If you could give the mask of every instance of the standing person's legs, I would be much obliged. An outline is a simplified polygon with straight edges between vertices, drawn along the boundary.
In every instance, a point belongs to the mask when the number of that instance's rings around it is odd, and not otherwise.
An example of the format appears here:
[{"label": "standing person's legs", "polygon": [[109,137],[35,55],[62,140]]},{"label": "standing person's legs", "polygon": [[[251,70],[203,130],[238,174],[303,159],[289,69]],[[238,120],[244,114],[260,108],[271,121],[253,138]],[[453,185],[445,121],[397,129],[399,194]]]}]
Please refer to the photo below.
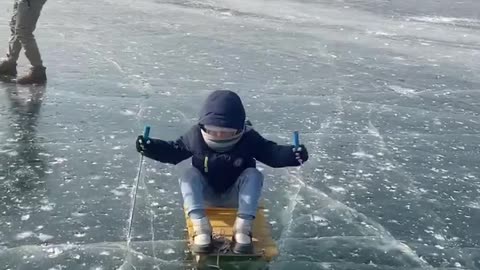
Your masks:
[{"label": "standing person's legs", "polygon": [[7,53],[7,60],[10,62],[16,63],[19,57],[20,53],[22,47],[17,35],[16,34],[17,16],[18,12],[18,8],[20,0],[14,0],[13,14],[12,15],[10,22],[10,26],[11,34],[9,42],[9,49]]},{"label": "standing person's legs", "polygon": [[18,6],[18,10],[16,18],[16,35],[22,46],[25,51],[25,55],[30,62],[32,67],[29,73],[15,80],[19,84],[44,84],[47,80],[46,74],[38,47],[33,33],[36,27],[37,22],[44,4],[45,4],[46,0],[20,0]]},{"label": "standing person's legs", "polygon": [[[15,33],[25,52],[26,57],[34,68],[39,67],[43,67],[43,64],[36,40],[33,33],[36,27],[41,11],[46,0],[17,0],[18,2],[15,27]],[[10,53],[12,58],[18,59],[17,41],[15,39],[10,47],[14,50]]]},{"label": "standing person's legs", "polygon": [[20,0],[14,0],[14,3],[12,15],[10,22],[10,26],[11,34],[8,46],[9,46],[7,54],[7,58],[0,61],[0,75],[13,76],[17,75],[16,63],[18,59],[21,49],[21,44],[16,34],[15,27],[16,29],[16,24],[18,9],[18,5]]}]

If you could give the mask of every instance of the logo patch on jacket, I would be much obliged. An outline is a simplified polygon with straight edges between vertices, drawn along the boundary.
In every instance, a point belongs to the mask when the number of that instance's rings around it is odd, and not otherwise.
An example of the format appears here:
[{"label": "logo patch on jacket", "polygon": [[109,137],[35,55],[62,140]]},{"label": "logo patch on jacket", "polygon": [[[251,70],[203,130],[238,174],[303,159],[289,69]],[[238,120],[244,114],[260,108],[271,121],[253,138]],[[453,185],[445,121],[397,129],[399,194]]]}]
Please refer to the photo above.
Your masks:
[{"label": "logo patch on jacket", "polygon": [[233,164],[235,167],[241,167],[243,163],[243,159],[241,158],[239,158],[235,160]]}]

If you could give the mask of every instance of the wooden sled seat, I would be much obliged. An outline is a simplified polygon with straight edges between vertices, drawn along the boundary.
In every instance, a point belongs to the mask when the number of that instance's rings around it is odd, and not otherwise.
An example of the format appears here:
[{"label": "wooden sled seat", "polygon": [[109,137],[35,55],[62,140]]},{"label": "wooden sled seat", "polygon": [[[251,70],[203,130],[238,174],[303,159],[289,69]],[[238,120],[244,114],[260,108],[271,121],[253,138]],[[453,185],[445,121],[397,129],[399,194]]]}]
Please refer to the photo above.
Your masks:
[{"label": "wooden sled seat", "polygon": [[[259,260],[268,262],[278,255],[278,248],[271,235],[271,226],[266,219],[263,206],[257,210],[257,215],[254,221],[252,234],[253,234],[254,254],[234,254],[229,248],[233,234],[233,225],[236,218],[237,208],[210,208],[206,209],[206,213],[210,221],[213,230],[214,242],[214,250],[209,254],[193,254],[197,262],[212,260],[216,260],[217,264],[221,261],[231,261]],[[188,216],[186,210],[185,212],[187,225],[189,245],[193,244],[193,229],[192,224]]]}]

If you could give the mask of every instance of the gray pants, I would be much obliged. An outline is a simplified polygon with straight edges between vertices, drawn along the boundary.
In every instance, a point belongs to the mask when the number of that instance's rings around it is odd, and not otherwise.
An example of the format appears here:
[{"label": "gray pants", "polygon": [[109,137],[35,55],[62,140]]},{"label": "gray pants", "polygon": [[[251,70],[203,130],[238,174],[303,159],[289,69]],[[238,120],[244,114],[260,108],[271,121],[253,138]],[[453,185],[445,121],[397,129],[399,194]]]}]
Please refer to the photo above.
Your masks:
[{"label": "gray pants", "polygon": [[43,66],[39,50],[33,33],[34,31],[43,6],[47,0],[14,0],[13,15],[10,22],[11,36],[9,42],[9,50],[7,54],[8,60],[13,62],[17,62],[22,47],[24,48],[26,57],[30,62],[33,67],[39,67]]}]

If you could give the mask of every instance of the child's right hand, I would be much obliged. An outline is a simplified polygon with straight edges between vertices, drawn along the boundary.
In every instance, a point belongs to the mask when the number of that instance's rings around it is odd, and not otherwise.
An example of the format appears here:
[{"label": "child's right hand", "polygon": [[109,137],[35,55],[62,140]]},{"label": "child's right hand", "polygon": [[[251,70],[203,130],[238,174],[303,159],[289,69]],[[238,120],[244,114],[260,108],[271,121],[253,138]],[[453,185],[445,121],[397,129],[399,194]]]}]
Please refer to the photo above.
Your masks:
[{"label": "child's right hand", "polygon": [[149,144],[151,143],[150,139],[148,139],[145,141],[144,137],[141,135],[137,137],[136,142],[136,148],[139,153],[144,154],[145,151],[146,153]]}]

